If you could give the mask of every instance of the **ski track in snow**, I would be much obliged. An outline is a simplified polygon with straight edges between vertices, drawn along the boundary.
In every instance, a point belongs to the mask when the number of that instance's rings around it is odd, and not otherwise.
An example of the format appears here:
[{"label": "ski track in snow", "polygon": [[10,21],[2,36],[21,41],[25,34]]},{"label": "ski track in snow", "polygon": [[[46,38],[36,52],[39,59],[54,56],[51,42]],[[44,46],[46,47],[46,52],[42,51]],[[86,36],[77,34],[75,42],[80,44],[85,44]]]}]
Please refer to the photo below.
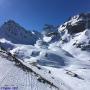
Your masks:
[{"label": "ski track in snow", "polygon": [[15,87],[19,88],[17,89],[20,90],[58,90],[54,87],[51,87],[51,86],[45,83],[45,84],[42,83],[38,81],[36,76],[32,73],[30,72],[24,71],[20,68],[16,66],[15,65],[14,63],[10,61],[5,59],[5,58],[0,57],[0,88],[3,87],[12,87],[10,88]]}]

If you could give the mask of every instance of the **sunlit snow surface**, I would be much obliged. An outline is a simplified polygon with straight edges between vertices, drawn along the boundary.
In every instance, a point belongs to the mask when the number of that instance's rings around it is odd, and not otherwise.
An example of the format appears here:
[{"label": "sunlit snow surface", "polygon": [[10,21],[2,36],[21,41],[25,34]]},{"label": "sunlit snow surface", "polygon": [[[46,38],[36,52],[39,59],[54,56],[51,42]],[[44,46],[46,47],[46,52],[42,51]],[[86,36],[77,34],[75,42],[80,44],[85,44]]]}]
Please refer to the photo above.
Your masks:
[{"label": "sunlit snow surface", "polygon": [[[3,26],[1,31],[0,46],[3,48],[1,49],[5,49],[9,52],[10,50],[10,53],[21,61],[26,66],[33,69],[34,71],[35,72],[39,74],[39,76],[43,77],[55,85],[59,88],[58,90],[90,90],[90,29],[81,30],[78,32],[74,31],[71,35],[67,27],[70,23],[71,27],[73,26],[77,26],[78,22],[80,22],[84,19],[78,15],[77,15],[73,17],[68,21],[66,22],[57,29],[57,27],[56,27],[50,31],[52,32],[45,32],[50,35],[49,36],[43,35],[44,36],[41,35],[42,38],[39,37],[35,32],[31,32],[28,36],[28,38],[24,38],[27,36],[27,34],[25,34],[25,31],[22,31],[22,28],[18,27],[19,29],[18,30],[20,31],[15,31],[16,28],[12,29],[12,26],[11,28],[12,32],[13,30],[14,32],[14,34],[9,32],[7,27],[6,27],[8,24],[5,25],[5,27]],[[34,74],[25,70],[23,70],[15,65],[15,62],[10,61],[10,58],[4,53],[0,52],[0,87],[2,88],[6,87],[11,88],[15,88],[19,90],[57,90],[56,88],[52,87],[49,84],[40,82],[37,80],[37,76]],[[35,45],[28,45],[32,43]],[[22,33],[22,37],[21,35],[20,33]],[[15,23],[13,24],[16,26]],[[18,34],[18,36],[15,35]],[[10,37],[8,37],[9,34]],[[76,27],[79,28],[81,27]],[[72,29],[71,32],[73,31]],[[38,36],[38,41],[37,39]],[[53,31],[54,29],[54,33]],[[27,45],[26,43],[27,41]],[[32,66],[33,64],[33,68]],[[38,68],[39,66],[39,70]]]},{"label": "sunlit snow surface", "polygon": [[23,69],[16,66],[14,62],[9,61],[9,59],[7,55],[0,53],[0,90],[7,90],[7,89],[4,88],[10,88],[8,90],[51,90],[51,87],[52,89],[53,90],[58,90],[56,88],[49,86],[51,85],[45,84],[47,83],[42,83],[38,81],[36,76],[34,76],[36,75],[30,72],[24,71],[23,70]]},{"label": "sunlit snow surface", "polygon": [[[89,37],[87,37],[87,29],[86,31],[76,34],[76,36],[70,40],[70,42],[63,44],[59,47],[56,45],[60,42],[53,43],[47,48],[42,48],[38,46],[38,48],[34,46],[30,45],[14,44],[7,41],[3,40],[3,43],[8,43],[13,46],[15,48],[10,51],[11,53],[16,55],[16,57],[17,57],[26,63],[30,64],[35,63],[38,65],[39,65],[46,71],[47,69],[51,71],[51,75],[54,76],[55,79],[62,83],[62,86],[59,82],[58,85],[58,86],[63,87],[64,90],[90,90],[90,53],[86,51],[81,51],[81,49],[74,46],[73,45],[76,41],[80,42],[85,41],[87,44],[87,41]],[[4,79],[3,83],[0,85],[2,86],[6,85],[8,82],[8,85],[12,86],[12,84],[18,86],[16,85],[20,85],[17,87],[21,89],[18,90],[36,90],[38,89],[29,89],[31,88],[31,84],[28,82],[32,82],[27,80],[29,80],[29,77],[26,76],[30,75],[31,77],[31,72],[30,74],[26,74],[28,73],[23,71],[15,66],[14,65],[14,64],[9,61],[6,60],[1,57],[1,62],[3,61],[0,66],[1,68],[0,70],[2,75],[0,80],[2,81],[3,77],[6,78],[3,75],[8,72],[11,68],[11,67],[15,67],[11,71],[10,75],[6,76],[10,78],[8,78]],[[51,90],[51,88],[48,88],[48,86],[41,83],[38,83],[40,87],[39,88],[38,90],[44,90],[44,87],[45,89],[46,90]],[[77,74],[79,76],[77,77],[72,77],[72,76],[67,74],[67,70],[72,71],[72,72]],[[21,78],[21,80],[19,81],[16,79],[10,79],[14,77],[15,78]],[[35,80],[35,84],[37,80],[35,79],[36,77],[35,76],[33,82]],[[9,66],[8,64],[4,65],[2,65],[6,63],[9,63]],[[13,80],[14,81],[9,81],[9,80]],[[28,84],[25,83],[29,83],[29,87]],[[47,86],[48,89],[45,88]],[[61,46],[62,48],[62,49],[60,48]],[[5,68],[6,70],[6,71],[4,70]],[[18,75],[19,73],[20,75],[20,76]],[[82,36],[82,40],[81,38]]]},{"label": "sunlit snow surface", "polygon": [[[66,84],[64,85],[70,88],[68,89],[75,90],[89,90],[90,88],[90,61],[86,60],[82,60],[77,57],[76,58],[72,55],[66,51],[62,49],[61,49],[58,47],[53,46],[53,48],[47,49],[35,48],[37,47],[31,46],[24,46],[26,45],[22,46],[21,48],[21,46],[11,51],[11,53],[16,53],[16,54],[18,53],[17,57],[21,58],[20,55],[24,57],[23,58],[23,59],[27,61],[24,62],[31,63],[36,62],[36,63],[49,70],[51,70],[51,74],[57,79],[59,80],[64,84]],[[78,74],[79,77],[73,77],[69,75],[65,72],[67,72],[67,70],[72,71],[74,73]],[[67,90],[68,88],[67,89],[65,88],[64,90]],[[23,55],[20,54],[22,54],[22,53],[23,51]],[[76,50],[75,48],[74,52]],[[88,52],[87,56],[89,54]],[[67,46],[70,47],[72,46]],[[63,47],[65,47],[64,45]],[[79,54],[78,52],[77,54]],[[28,57],[28,61],[27,59]]]},{"label": "sunlit snow surface", "polygon": [[[79,47],[77,48],[75,44],[87,45],[90,44],[90,30],[87,29],[82,32],[80,32],[76,34],[73,35],[75,36],[69,36],[69,35],[66,29],[66,31],[62,38],[63,39],[67,38],[68,42],[66,43],[62,43],[61,41],[57,41],[53,43],[47,44],[51,38],[48,38],[48,40],[46,36],[44,39],[45,39],[44,42],[41,40],[37,41],[39,42],[34,45],[36,46],[28,45],[18,44],[14,44],[11,42],[3,38],[1,39],[0,40],[2,44],[3,47],[8,49],[6,50],[9,51],[19,59],[26,63],[25,65],[34,64],[41,67],[42,71],[39,71],[39,72],[35,69],[33,69],[41,75],[41,76],[46,78],[50,81],[52,81],[58,86],[60,90],[90,90],[90,51],[88,50],[82,50],[81,47]],[[8,55],[3,55],[1,51],[0,56],[0,87],[9,87],[13,88],[14,87],[18,88],[18,90],[58,90],[50,87],[50,85],[43,83],[41,83],[37,81],[37,77],[33,74],[29,72],[24,71],[20,68],[16,67],[14,62],[9,61],[9,58],[5,57]],[[70,72],[71,72],[77,75],[78,76],[74,76],[67,73]],[[50,69],[50,74],[47,74],[46,71],[47,73]],[[55,81],[51,79],[52,77],[56,80]],[[74,25],[74,22],[73,23]],[[46,43],[45,41],[46,40]]]}]

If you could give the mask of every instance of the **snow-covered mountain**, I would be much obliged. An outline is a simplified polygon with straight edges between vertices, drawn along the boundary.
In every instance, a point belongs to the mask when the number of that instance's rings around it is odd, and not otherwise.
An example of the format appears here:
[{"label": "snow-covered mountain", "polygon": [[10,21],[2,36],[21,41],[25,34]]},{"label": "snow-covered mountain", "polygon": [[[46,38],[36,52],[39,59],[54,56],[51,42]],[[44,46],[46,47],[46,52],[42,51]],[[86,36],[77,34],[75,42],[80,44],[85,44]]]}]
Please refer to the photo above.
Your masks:
[{"label": "snow-covered mountain", "polygon": [[[59,52],[58,51],[65,50],[65,52],[68,52],[70,56],[72,55],[74,59],[72,60],[74,61],[70,61],[71,63],[70,65],[69,60],[65,59],[66,61],[63,60],[65,62],[69,61],[68,62],[68,64],[69,66],[66,65],[62,68],[56,69],[58,68],[47,67],[47,66],[45,67],[52,71],[55,76],[61,79],[66,83],[73,89],[71,90],[88,90],[90,89],[89,84],[90,83],[89,78],[90,72],[89,74],[90,68],[90,13],[81,13],[83,14],[79,14],[69,18],[70,19],[63,24],[58,27],[54,28],[52,27],[54,26],[50,26],[50,28],[46,29],[45,33],[43,35],[43,39],[39,42],[43,42],[45,43],[41,43],[40,46],[38,44],[35,45],[38,45],[40,48],[41,46],[41,45],[46,47],[46,43],[48,44],[48,48],[47,49],[51,50],[51,52],[55,51],[55,54],[51,56],[52,58],[51,60],[55,59],[54,60],[56,61],[57,60],[54,55],[59,55],[60,55],[60,57],[64,56],[62,55],[63,51],[61,53]],[[72,74],[78,74],[75,76],[79,79],[72,78],[66,75],[66,73],[72,76]],[[56,36],[56,32],[58,36],[59,34],[59,37],[55,37]],[[65,55],[64,57],[68,55],[64,53]],[[44,58],[42,57],[40,60],[41,60]],[[49,59],[51,58],[48,58],[45,60]],[[47,56],[49,57],[48,54]],[[55,66],[55,61],[54,63]],[[48,52],[47,50],[46,52]],[[63,59],[59,59],[61,60]],[[54,41],[53,39],[54,38]],[[61,50],[60,49],[61,47]],[[60,67],[60,64],[59,65]]]},{"label": "snow-covered mountain", "polygon": [[79,14],[69,18],[70,19],[63,24],[57,27],[56,27],[52,25],[46,25],[44,29],[43,38],[43,40],[42,41],[47,43],[48,45],[49,43],[48,48],[54,48],[54,45],[56,48],[56,46],[61,48],[67,51],[79,59],[83,59],[83,60],[90,56],[90,13],[83,13]]},{"label": "snow-covered mountain", "polygon": [[[49,38],[50,39],[46,40],[46,42],[50,42],[52,38],[53,39],[54,37],[54,40],[52,40],[53,42],[57,41],[61,39],[66,41],[68,41],[63,38],[67,37],[72,36],[78,33],[85,31],[85,29],[90,28],[90,13],[83,13],[79,14],[69,18],[68,21],[67,21],[63,24],[59,26],[60,25],[56,26],[46,24],[43,29],[43,36],[45,40],[45,38]],[[69,35],[66,35],[67,34]]]},{"label": "snow-covered mountain", "polygon": [[72,54],[79,59],[87,60],[85,59],[89,60],[90,56],[90,13],[85,13],[77,15],[76,15],[70,18],[70,20],[66,22],[62,25],[59,27],[58,31],[60,32],[61,36],[61,41],[59,43],[60,46],[64,49]]},{"label": "snow-covered mountain", "polygon": [[0,38],[3,38],[9,41],[10,41],[15,44],[29,44],[34,45],[36,41],[36,40],[40,38],[40,33],[36,31],[34,31],[32,32],[27,30],[14,21],[12,20],[10,20],[6,22],[0,27]]},{"label": "snow-covered mountain", "polygon": [[[4,70],[4,66],[2,64],[8,65],[10,62],[10,66],[16,68],[15,71],[19,71],[17,70],[20,69],[20,73],[21,71],[21,69],[20,68],[16,67],[14,67],[13,62],[11,64],[10,59],[10,55],[15,59],[15,58],[19,60],[19,64],[18,62],[19,65],[21,61],[23,65],[30,68],[34,70],[34,74],[36,74],[34,77],[33,82],[35,79],[35,83],[37,83],[38,88],[39,86],[38,84],[43,85],[41,89],[40,87],[40,90],[90,90],[90,13],[82,13],[69,18],[70,19],[63,24],[59,26],[47,25],[48,24],[45,25],[41,34],[39,32],[33,31],[33,32],[25,30],[25,29],[15,22],[11,20],[3,24],[0,28],[0,47],[1,45],[0,58],[1,60],[0,65],[1,65]],[[32,74],[31,72],[29,73],[28,74],[27,70],[23,70],[27,73],[26,74],[23,72],[24,74],[23,75],[27,75],[24,78],[25,78],[26,86],[25,84],[24,89],[22,89],[20,85],[23,82],[19,81],[19,84],[20,90],[27,90],[30,89],[33,84],[30,84],[31,80],[28,76]],[[48,81],[49,81],[49,85],[41,79],[41,77]],[[7,81],[7,77],[2,83],[3,85],[7,84],[6,79]],[[18,78],[16,77],[14,73],[10,73],[12,77]],[[2,50],[6,51],[8,53],[4,54],[6,55],[2,54]],[[42,83],[36,82],[37,80],[38,77]],[[4,61],[8,60],[6,64]],[[55,84],[54,88],[51,87]],[[14,84],[18,86],[15,82]],[[2,62],[2,58],[3,60],[3,63],[1,63]],[[3,49],[7,49],[7,51],[5,50]],[[57,87],[59,88],[55,88],[55,86]],[[22,73],[21,72],[21,77],[22,75]],[[2,80],[2,78],[1,77],[1,82]],[[15,61],[16,62],[17,64],[16,59]],[[4,60],[3,57],[5,58]],[[15,81],[16,82],[17,78]],[[10,83],[11,84],[12,80]],[[29,82],[29,87],[28,85]],[[32,89],[35,90],[37,89]],[[38,76],[37,74],[38,72]]]}]

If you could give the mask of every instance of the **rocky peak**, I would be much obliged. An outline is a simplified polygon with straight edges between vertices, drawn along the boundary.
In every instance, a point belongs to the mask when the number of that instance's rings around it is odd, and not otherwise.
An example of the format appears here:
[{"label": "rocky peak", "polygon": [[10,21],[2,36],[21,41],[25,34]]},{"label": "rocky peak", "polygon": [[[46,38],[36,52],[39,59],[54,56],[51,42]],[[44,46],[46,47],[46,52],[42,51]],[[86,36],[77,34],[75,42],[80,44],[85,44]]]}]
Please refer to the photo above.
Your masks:
[{"label": "rocky peak", "polygon": [[61,25],[59,29],[61,31],[65,31],[63,30],[67,29],[69,34],[73,34],[84,31],[85,29],[89,28],[90,30],[90,13],[83,13],[76,15],[72,17],[66,22],[62,25]]},{"label": "rocky peak", "polygon": [[10,20],[6,22],[0,27],[0,38],[4,38],[12,42],[12,43],[19,44],[35,44],[37,39],[39,38],[39,34],[37,37],[36,33],[34,34],[29,30],[27,30],[14,21],[12,20]]}]

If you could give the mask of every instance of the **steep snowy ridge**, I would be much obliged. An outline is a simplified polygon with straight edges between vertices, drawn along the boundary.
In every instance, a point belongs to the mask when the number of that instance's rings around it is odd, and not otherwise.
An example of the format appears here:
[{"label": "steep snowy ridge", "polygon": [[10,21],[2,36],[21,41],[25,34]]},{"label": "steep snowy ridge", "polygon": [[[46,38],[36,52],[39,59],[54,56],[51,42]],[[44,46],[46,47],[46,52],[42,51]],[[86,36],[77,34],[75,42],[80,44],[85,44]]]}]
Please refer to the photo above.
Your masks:
[{"label": "steep snowy ridge", "polygon": [[73,17],[68,21],[59,27],[59,29],[58,29],[61,35],[61,42],[60,40],[59,44],[62,48],[70,53],[79,59],[81,59],[85,60],[85,59],[89,60],[90,52],[90,13],[84,13],[86,14],[82,13],[84,14],[80,14]]},{"label": "steep snowy ridge", "polygon": [[76,15],[72,17],[66,22],[60,26],[59,30],[64,31],[66,29],[68,29],[68,33],[72,34],[84,31],[86,28],[86,27],[90,27],[90,25],[87,26],[87,22],[88,23],[90,24],[90,13],[82,13],[77,15]]}]

